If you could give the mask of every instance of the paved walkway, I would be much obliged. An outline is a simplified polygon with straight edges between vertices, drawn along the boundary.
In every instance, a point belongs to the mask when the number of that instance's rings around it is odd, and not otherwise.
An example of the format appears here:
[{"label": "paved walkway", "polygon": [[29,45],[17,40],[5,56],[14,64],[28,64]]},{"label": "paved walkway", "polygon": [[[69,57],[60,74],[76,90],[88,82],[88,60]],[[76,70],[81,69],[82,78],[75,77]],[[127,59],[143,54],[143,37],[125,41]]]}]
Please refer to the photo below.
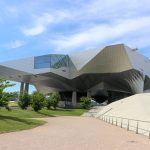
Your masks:
[{"label": "paved walkway", "polygon": [[42,126],[29,130],[17,132],[2,134],[0,136],[0,150],[150,150],[150,140],[145,137],[135,134],[131,132],[128,132],[124,129],[119,128],[106,123],[94,118],[82,117],[52,117],[45,119],[49,122]]}]

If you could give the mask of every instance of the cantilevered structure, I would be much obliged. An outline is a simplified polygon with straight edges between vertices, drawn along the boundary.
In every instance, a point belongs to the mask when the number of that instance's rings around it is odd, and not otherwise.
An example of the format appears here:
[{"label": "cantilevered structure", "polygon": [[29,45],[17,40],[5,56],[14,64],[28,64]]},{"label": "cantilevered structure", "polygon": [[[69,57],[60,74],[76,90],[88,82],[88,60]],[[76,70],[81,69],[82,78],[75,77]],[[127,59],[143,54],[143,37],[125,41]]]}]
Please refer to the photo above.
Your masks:
[{"label": "cantilevered structure", "polygon": [[101,101],[105,99],[109,99],[109,102],[134,94],[143,92],[150,89],[150,60],[144,56],[138,53],[136,49],[132,49],[127,46],[123,44],[114,45],[108,46],[101,48],[93,49],[73,54],[63,55],[65,54],[51,54],[22,59],[0,63],[0,78],[4,78],[10,80],[21,82],[20,92],[28,91],[29,84],[34,85],[37,89],[39,91],[46,94],[56,91],[60,92],[63,100],[72,102],[72,105],[76,105],[76,103],[80,96],[86,95],[90,96],[95,97],[97,101]]}]

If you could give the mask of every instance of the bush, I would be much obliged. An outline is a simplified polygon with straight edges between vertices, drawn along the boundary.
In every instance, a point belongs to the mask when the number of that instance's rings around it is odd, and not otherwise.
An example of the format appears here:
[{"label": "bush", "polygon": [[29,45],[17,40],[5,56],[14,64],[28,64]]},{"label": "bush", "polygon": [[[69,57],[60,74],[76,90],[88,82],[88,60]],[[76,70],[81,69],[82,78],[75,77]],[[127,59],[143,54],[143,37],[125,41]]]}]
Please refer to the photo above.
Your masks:
[{"label": "bush", "polygon": [[55,108],[59,105],[58,104],[61,99],[60,94],[57,92],[53,92],[46,100],[46,106],[49,110],[51,106],[55,109],[57,109]]},{"label": "bush", "polygon": [[9,102],[12,96],[12,94],[10,93],[4,92],[4,91],[6,88],[14,86],[16,84],[11,84],[10,82],[6,80],[0,79],[0,107],[4,107],[8,110],[10,110],[10,109],[8,105]]},{"label": "bush", "polygon": [[20,95],[18,104],[21,109],[27,109],[27,108],[30,104],[30,96],[26,93],[24,94],[22,94]]},{"label": "bush", "polygon": [[43,94],[38,92],[33,92],[31,95],[31,105],[34,110],[34,111],[38,111],[41,110],[44,106],[44,102],[45,98]]},{"label": "bush", "polygon": [[51,101],[52,97],[50,96],[49,96],[45,98],[45,107],[46,105],[47,109],[50,109],[52,105],[52,99]]},{"label": "bush", "polygon": [[90,107],[91,102],[91,98],[89,97],[81,97],[80,99],[80,103],[81,107],[85,109],[89,109]]},{"label": "bush", "polygon": [[0,96],[1,97],[0,100],[0,107],[4,107],[8,110],[10,110],[10,107],[8,105],[10,100],[12,96],[11,93],[2,92],[4,93],[2,94],[4,95]]}]

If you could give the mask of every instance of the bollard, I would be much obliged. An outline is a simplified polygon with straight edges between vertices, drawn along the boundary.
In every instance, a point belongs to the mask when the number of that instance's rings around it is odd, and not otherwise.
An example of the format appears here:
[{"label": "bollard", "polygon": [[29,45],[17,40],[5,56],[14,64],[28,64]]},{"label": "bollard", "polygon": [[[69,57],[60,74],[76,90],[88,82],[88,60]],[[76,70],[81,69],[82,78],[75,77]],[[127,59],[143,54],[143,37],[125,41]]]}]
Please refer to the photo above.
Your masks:
[{"label": "bollard", "polygon": [[127,130],[128,132],[129,130],[129,121],[128,119]]},{"label": "bollard", "polygon": [[138,133],[138,129],[139,123],[137,121],[136,133],[137,135]]}]

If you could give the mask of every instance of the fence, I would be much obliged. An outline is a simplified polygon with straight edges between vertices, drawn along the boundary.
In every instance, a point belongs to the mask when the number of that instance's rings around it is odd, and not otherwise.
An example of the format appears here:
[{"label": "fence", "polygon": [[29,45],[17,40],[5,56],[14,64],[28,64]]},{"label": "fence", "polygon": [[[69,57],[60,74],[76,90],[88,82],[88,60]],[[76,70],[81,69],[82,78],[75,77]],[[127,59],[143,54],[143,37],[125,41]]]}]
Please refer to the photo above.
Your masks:
[{"label": "fence", "polygon": [[133,119],[126,118],[113,116],[106,115],[102,115],[99,117],[98,118],[104,121],[113,125],[118,126],[122,128],[126,128],[128,132],[129,131],[133,131],[137,134],[141,134],[147,136],[148,136],[149,140],[150,138],[150,123],[149,121],[145,121]]}]

